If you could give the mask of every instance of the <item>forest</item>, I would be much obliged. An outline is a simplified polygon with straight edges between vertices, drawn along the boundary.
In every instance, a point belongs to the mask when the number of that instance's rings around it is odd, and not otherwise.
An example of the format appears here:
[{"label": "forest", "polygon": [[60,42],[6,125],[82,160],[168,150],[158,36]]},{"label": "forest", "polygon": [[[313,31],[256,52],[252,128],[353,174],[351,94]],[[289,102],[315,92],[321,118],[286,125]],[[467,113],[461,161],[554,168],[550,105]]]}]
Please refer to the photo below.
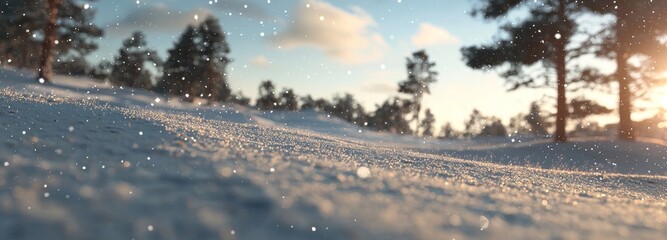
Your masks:
[{"label": "forest", "polygon": [[[455,130],[449,122],[436,131],[434,115],[422,106],[423,95],[430,94],[430,85],[438,81],[438,73],[434,71],[435,61],[425,50],[418,50],[406,58],[406,78],[398,84],[396,94],[369,111],[349,93],[336,94],[331,100],[322,98],[316,99],[306,93],[298,95],[290,88],[277,89],[272,80],[265,80],[258,88],[259,97],[254,101],[244,96],[242,92],[232,92],[226,72],[227,65],[232,61],[231,49],[219,20],[210,16],[197,25],[191,25],[183,30],[164,60],[153,50],[142,32],[137,31],[128,36],[113,59],[90,64],[85,58],[99,48],[95,40],[104,37],[104,31],[93,23],[96,12],[75,0],[31,1],[8,1],[3,8],[1,31],[5,33],[0,40],[0,64],[39,72],[39,82],[49,82],[53,73],[77,76],[88,76],[121,86],[147,89],[166,94],[184,101],[204,101],[208,104],[230,102],[263,110],[295,111],[309,109],[325,113],[374,130],[439,138],[518,135],[554,136],[555,141],[566,141],[568,134],[585,134],[614,135],[630,141],[638,135],[648,135],[661,123],[665,123],[664,108],[658,111],[654,117],[632,122],[631,113],[639,110],[632,102],[648,100],[644,97],[654,86],[665,85],[665,35],[667,31],[662,16],[667,10],[666,4],[659,1],[634,1],[617,4],[613,1],[588,1],[546,0],[528,10],[524,22],[502,24],[493,44],[462,47],[462,60],[472,69],[486,70],[494,69],[507,81],[508,91],[524,88],[552,88],[556,90],[555,112],[551,112],[550,101],[535,99],[534,103],[525,107],[530,111],[518,115],[505,124],[493,116],[486,116],[475,109],[464,123],[465,129]],[[479,1],[479,5],[470,13],[487,21],[501,21],[515,8],[525,8],[525,1]],[[615,108],[602,105],[581,95],[567,100],[568,92],[576,93],[582,89],[616,92],[618,104]],[[582,28],[578,19],[591,15],[612,16],[612,20],[601,23],[599,30],[592,32]],[[607,73],[581,59],[589,56],[614,62],[617,70]],[[607,115],[617,111],[619,124],[604,126],[584,119],[596,115]]]}]

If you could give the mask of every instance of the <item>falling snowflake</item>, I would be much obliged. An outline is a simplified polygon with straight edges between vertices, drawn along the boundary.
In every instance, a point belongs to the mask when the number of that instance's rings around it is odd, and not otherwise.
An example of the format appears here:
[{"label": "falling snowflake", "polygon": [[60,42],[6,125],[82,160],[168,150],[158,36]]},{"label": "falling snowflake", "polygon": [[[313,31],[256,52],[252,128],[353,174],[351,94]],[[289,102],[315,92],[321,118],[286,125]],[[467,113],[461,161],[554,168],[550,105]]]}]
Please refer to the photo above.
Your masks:
[{"label": "falling snowflake", "polygon": [[370,177],[371,173],[369,168],[367,167],[359,167],[356,172],[357,176],[361,178],[366,178]]},{"label": "falling snowflake", "polygon": [[482,215],[481,217],[480,215],[480,220],[481,228],[480,230],[482,231],[488,228],[490,222],[488,218]]}]

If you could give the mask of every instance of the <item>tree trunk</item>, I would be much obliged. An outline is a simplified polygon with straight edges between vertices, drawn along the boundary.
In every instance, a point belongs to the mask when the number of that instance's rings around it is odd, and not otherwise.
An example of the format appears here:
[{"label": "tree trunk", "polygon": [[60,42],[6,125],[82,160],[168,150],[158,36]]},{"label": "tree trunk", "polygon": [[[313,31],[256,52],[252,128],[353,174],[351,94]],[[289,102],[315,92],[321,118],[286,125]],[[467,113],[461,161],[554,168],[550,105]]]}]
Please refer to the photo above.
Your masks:
[{"label": "tree trunk", "polygon": [[627,37],[627,35],[624,30],[626,21],[625,18],[627,12],[623,4],[619,4],[616,15],[617,19],[616,26],[616,65],[617,63],[616,77],[618,82],[619,92],[619,115],[618,138],[624,140],[634,140],[635,136],[632,119],[631,120],[632,108],[632,102],[630,88],[631,79],[628,73],[627,68],[628,55],[625,48],[625,44],[629,44]]},{"label": "tree trunk", "polygon": [[[566,130],[566,125],[568,114],[568,108],[566,98],[566,51],[565,49],[567,34],[564,32],[560,34],[560,38],[556,38],[556,61],[557,83],[557,106],[556,123],[555,142],[563,142],[567,141]],[[562,21],[566,21],[565,2],[561,0],[559,4],[558,13],[559,17]]]},{"label": "tree trunk", "polygon": [[209,97],[208,95],[208,104],[212,106],[215,102],[219,101],[219,88],[220,88],[218,80],[219,76],[216,71],[213,70],[215,67],[210,61],[209,64],[206,75],[208,79],[208,91],[210,95]]},{"label": "tree trunk", "polygon": [[416,96],[413,100],[413,101],[415,105],[414,109],[413,118],[414,119],[416,123],[414,135],[418,136],[420,127],[419,115],[421,108],[421,97],[417,98]]},{"label": "tree trunk", "polygon": [[43,79],[44,82],[51,82],[53,74],[53,48],[55,47],[56,35],[56,26],[59,8],[61,4],[61,0],[47,0],[48,5],[49,9],[49,19],[45,27],[44,36],[44,40],[42,45],[42,49],[38,77],[39,79]]}]

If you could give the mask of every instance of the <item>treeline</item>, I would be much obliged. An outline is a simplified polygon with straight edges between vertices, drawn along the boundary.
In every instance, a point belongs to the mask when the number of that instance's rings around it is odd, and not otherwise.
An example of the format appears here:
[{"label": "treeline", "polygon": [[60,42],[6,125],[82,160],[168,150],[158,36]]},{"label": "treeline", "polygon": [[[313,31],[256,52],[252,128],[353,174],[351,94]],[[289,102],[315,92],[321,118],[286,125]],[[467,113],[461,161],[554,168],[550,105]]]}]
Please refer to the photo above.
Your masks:
[{"label": "treeline", "polygon": [[[250,107],[252,101],[239,92],[233,94],[227,80],[226,67],[232,60],[228,57],[230,50],[224,31],[216,18],[210,16],[196,26],[187,26],[168,53],[166,60],[161,59],[155,50],[150,47],[144,34],[136,31],[126,38],[112,60],[103,60],[93,66],[84,59],[99,46],[93,40],[103,36],[103,31],[91,22],[96,12],[87,5],[75,0],[50,0],[46,1],[28,0],[10,0],[0,13],[0,32],[4,32],[0,39],[0,60],[2,64],[21,68],[38,70],[40,82],[51,82],[51,72],[77,76],[88,76],[109,81],[118,86],[141,88],[163,93],[188,101],[203,100],[210,104],[218,102],[232,102]],[[435,64],[429,61],[428,56],[424,51],[417,51],[407,61],[408,78],[398,86],[399,92],[408,95],[405,99],[397,96],[388,99],[373,111],[368,112],[349,94],[336,96],[330,101],[307,96],[299,98],[291,88],[278,92],[271,81],[264,81],[259,88],[259,97],[255,102],[255,107],[262,110],[282,110],[293,111],[309,109],[322,112],[362,126],[393,133],[433,135],[434,116],[428,109],[424,113],[425,119],[420,119],[422,96],[429,93],[429,84],[433,83],[437,74],[431,69]]]},{"label": "treeline", "polygon": [[187,101],[193,101],[198,98],[202,99],[210,104],[235,100],[240,98],[233,94],[227,80],[226,66],[232,61],[228,56],[230,48],[225,38],[225,34],[217,18],[208,17],[197,26],[187,26],[169,52],[165,62],[157,55],[156,51],[150,48],[142,32],[134,32],[131,37],[125,40],[112,62],[103,61],[94,68],[90,77],[108,80],[115,85],[141,88],[179,97]]},{"label": "treeline", "polygon": [[85,58],[99,47],[94,39],[102,38],[104,31],[92,22],[96,12],[90,6],[89,1],[63,0],[8,0],[3,5],[0,15],[0,64],[25,69],[36,69],[39,82],[50,82],[53,73],[77,76],[89,76],[94,78],[108,80],[115,85],[147,89],[174,95],[179,95],[190,101],[197,97],[205,99],[210,102],[236,100],[227,83],[225,68],[231,60],[227,57],[229,49],[224,32],[216,18],[210,17],[201,22],[198,26],[188,26],[184,31],[165,61],[160,58],[155,50],[151,49],[142,32],[134,32],[125,40],[113,59],[103,60],[97,64],[90,64]]},{"label": "treeline", "polygon": [[[515,9],[528,9],[527,18],[520,21],[505,22],[496,40],[491,44],[465,47],[461,50],[466,64],[475,69],[498,69],[510,86],[510,90],[547,86],[556,88],[556,114],[542,114],[538,104],[532,104],[527,114],[515,115],[506,126],[498,118],[486,116],[475,109],[465,122],[463,130],[457,131],[446,123],[437,134],[434,128],[435,119],[430,109],[422,109],[422,97],[430,92],[429,86],[436,81],[438,73],[433,71],[434,63],[425,51],[417,51],[406,59],[406,79],[397,86],[397,95],[389,98],[368,111],[349,94],[338,95],[330,100],[297,96],[292,89],[277,90],[271,81],[264,81],[259,88],[259,97],[253,106],[261,110],[287,110],[312,109],[359,125],[386,132],[427,136],[437,135],[445,138],[521,134],[547,135],[553,130],[556,141],[565,141],[567,137],[567,119],[577,121],[575,131],[591,127],[582,120],[591,115],[608,113],[613,111],[581,95],[569,101],[565,93],[592,88],[610,88],[617,82],[619,99],[619,115],[618,136],[623,139],[633,139],[637,130],[630,118],[634,101],[656,84],[660,70],[667,66],[665,61],[667,26],[664,22],[667,2],[646,0],[628,1],[601,0],[590,1],[544,0],[479,0],[473,13],[486,19],[503,21]],[[230,48],[218,19],[210,16],[196,26],[187,26],[169,51],[166,60],[160,58],[141,32],[131,33],[113,58],[91,66],[84,58],[98,48],[94,40],[103,36],[103,31],[91,22],[96,12],[85,1],[67,0],[7,0],[0,11],[0,64],[37,70],[39,82],[50,82],[52,73],[85,76],[108,80],[115,85],[148,89],[188,101],[202,100],[210,104],[229,102],[250,106],[253,102],[240,92],[233,93],[227,81],[226,67],[233,60],[229,58]],[[580,26],[577,18],[590,15],[611,16],[614,21],[601,21],[602,27],[598,32],[590,32]],[[606,74],[601,70],[577,60],[583,57],[595,57],[615,61],[617,68],[613,74]]]},{"label": "treeline", "polygon": [[[423,95],[429,93],[429,85],[435,82],[437,73],[431,69],[436,64],[429,60],[428,54],[424,51],[418,51],[406,60],[407,79],[399,83],[398,92],[407,95],[407,97],[393,96],[376,106],[375,110],[368,111],[349,93],[336,95],[331,101],[323,98],[315,99],[310,94],[299,98],[292,89],[286,88],[279,92],[270,80],[262,82],[259,87],[259,97],[256,101],[255,107],[260,110],[285,110],[289,111],[306,110],[312,110],[324,113],[330,116],[336,117],[357,125],[370,128],[378,131],[399,134],[410,134],[426,136],[434,136],[434,131],[435,118],[429,109],[423,110],[424,119],[419,119],[422,114],[421,103]],[[245,99],[242,103],[248,106],[250,101]],[[410,124],[414,122],[414,129]]]},{"label": "treeline", "polygon": [[[476,0],[476,7],[472,12],[474,16],[480,16],[486,20],[493,20],[501,22],[500,32],[490,44],[465,47],[461,49],[464,60],[469,67],[476,69],[498,69],[510,86],[510,90],[527,87],[555,87],[557,91],[555,126],[555,141],[567,141],[566,129],[569,112],[566,92],[600,87],[607,88],[617,87],[619,120],[618,131],[619,139],[634,140],[636,129],[630,116],[635,109],[632,103],[665,78],[659,74],[667,68],[667,44],[664,40],[667,35],[667,1],[643,0],[622,1],[614,0],[593,0],[581,1],[559,0]],[[613,73],[607,74],[601,69],[586,63],[592,57],[615,62],[616,68]],[[580,21],[593,16],[599,16],[600,28],[590,28],[591,21]],[[526,13],[524,19],[508,18],[516,12]]]}]

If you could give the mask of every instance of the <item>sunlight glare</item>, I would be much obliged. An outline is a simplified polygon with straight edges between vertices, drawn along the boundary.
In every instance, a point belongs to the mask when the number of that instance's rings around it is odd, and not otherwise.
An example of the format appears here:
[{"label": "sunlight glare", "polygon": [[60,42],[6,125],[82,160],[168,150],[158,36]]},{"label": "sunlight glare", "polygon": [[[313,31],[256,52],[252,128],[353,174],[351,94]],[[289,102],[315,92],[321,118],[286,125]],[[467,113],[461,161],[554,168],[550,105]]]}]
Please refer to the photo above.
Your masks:
[{"label": "sunlight glare", "polygon": [[667,86],[662,86],[658,92],[658,100],[657,100],[663,108],[667,109]]}]

